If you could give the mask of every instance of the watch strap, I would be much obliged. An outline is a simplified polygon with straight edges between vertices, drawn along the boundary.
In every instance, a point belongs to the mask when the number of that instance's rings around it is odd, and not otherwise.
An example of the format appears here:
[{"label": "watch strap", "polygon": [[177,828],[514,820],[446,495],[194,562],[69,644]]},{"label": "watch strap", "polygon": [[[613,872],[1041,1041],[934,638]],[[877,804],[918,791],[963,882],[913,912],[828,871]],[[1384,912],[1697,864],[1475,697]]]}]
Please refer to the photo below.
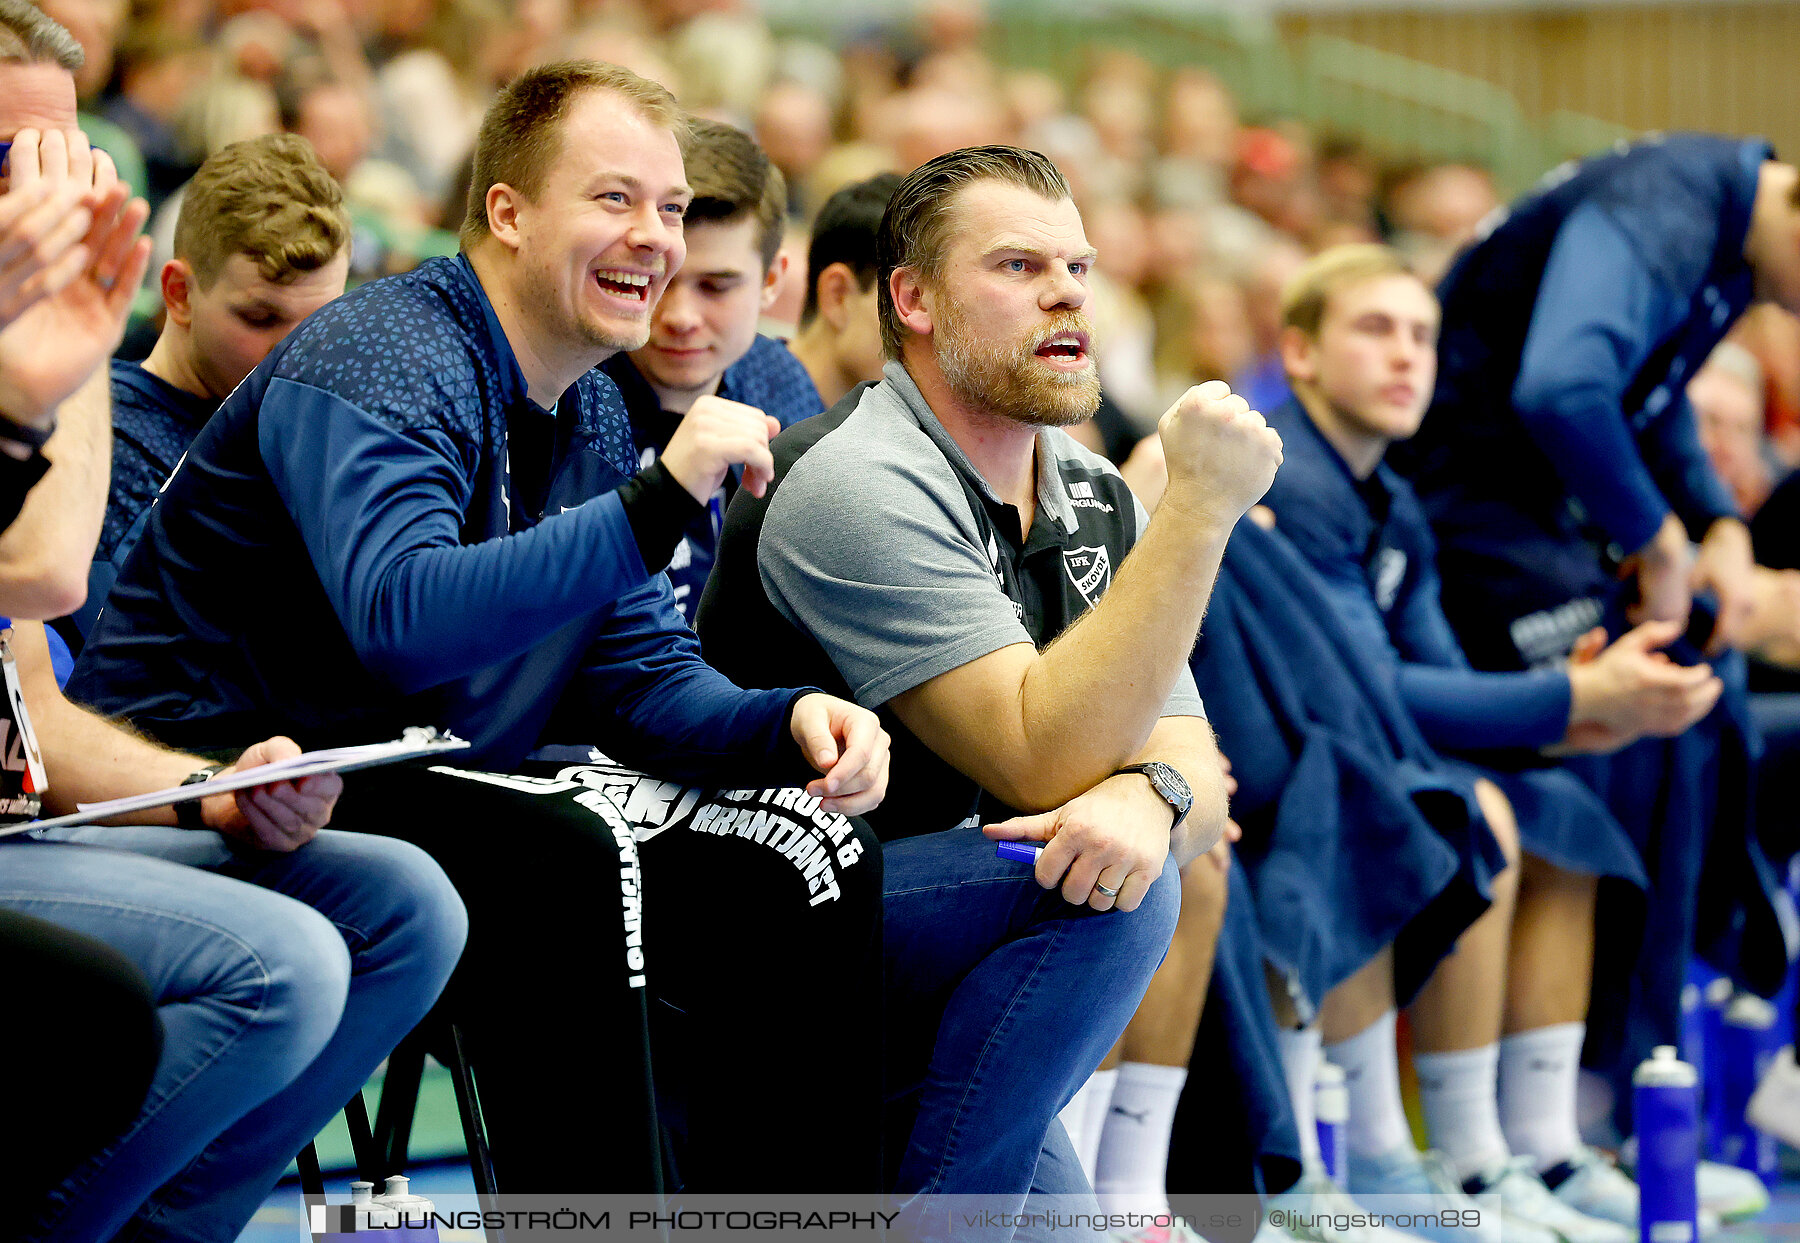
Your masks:
[{"label": "watch strap", "polygon": [[[1174,817],[1171,832],[1182,824],[1191,810],[1192,804],[1191,786],[1180,772],[1162,760],[1126,765],[1115,771],[1114,775],[1135,773],[1144,775],[1154,790],[1170,808]],[[1163,773],[1169,774],[1178,788],[1187,791],[1186,805],[1164,787]]]},{"label": "watch strap", "polygon": [[[201,799],[191,799],[173,804],[178,826],[185,829],[196,830],[205,829]],[[208,782],[228,766],[224,764],[211,764],[191,773],[180,783],[183,787]]]}]

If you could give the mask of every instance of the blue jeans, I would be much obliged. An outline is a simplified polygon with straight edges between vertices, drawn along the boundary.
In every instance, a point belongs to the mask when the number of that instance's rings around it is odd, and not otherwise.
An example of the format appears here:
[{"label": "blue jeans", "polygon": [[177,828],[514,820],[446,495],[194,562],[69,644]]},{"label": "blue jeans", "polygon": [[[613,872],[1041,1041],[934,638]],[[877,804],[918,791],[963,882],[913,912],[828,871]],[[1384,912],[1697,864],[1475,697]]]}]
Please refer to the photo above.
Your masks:
[{"label": "blue jeans", "polygon": [[976,829],[961,829],[892,841],[884,846],[884,951],[888,994],[890,1095],[917,1095],[917,1110],[899,1169],[896,1191],[911,1194],[979,1194],[1021,1205],[1030,1191],[1092,1197],[1055,1119],[1123,1032],[1169,946],[1179,910],[1179,877],[1171,858],[1136,912],[1102,912],[1066,903],[1058,891],[1040,889],[1027,865],[995,857],[994,845]]},{"label": "blue jeans", "polygon": [[0,904],[104,941],[122,953],[148,977],[165,1031],[164,1050],[143,1109],[117,1140],[77,1169],[51,1197],[32,1237],[57,1241],[120,1238],[229,1243],[249,1220],[292,1158],[361,1086],[386,1053],[430,1010],[460,953],[468,927],[462,903],[438,867],[419,849],[391,839],[327,831],[292,854],[234,850],[218,834],[146,827],[63,829],[48,841],[12,840],[0,846]]}]

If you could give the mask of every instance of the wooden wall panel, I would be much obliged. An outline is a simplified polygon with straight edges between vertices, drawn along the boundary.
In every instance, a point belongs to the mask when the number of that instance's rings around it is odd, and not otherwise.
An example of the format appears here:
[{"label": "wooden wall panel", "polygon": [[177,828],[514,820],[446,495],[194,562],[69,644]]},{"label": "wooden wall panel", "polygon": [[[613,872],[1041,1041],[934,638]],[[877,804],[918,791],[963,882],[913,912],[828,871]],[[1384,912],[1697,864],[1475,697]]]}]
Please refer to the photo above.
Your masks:
[{"label": "wooden wall panel", "polygon": [[1619,5],[1585,8],[1284,13],[1277,19],[1282,32],[1296,42],[1313,32],[1334,35],[1406,55],[1490,81],[1515,94],[1528,117],[1539,119],[1563,108],[1637,128],[1680,128],[1764,134],[1789,158],[1800,158],[1800,3],[1718,3]]}]

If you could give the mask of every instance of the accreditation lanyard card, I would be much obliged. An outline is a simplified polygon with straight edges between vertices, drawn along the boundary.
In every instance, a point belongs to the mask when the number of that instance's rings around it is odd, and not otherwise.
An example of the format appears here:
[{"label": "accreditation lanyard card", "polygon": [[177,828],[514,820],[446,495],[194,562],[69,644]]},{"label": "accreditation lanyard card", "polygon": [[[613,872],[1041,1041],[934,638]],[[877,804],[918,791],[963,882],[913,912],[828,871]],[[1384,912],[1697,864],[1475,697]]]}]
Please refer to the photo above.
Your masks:
[{"label": "accreditation lanyard card", "polygon": [[136,812],[246,788],[334,772],[342,773],[465,749],[471,744],[449,733],[426,727],[411,727],[399,739],[389,742],[311,751],[292,758],[217,776],[207,782],[170,788],[98,803],[79,804],[76,813],[0,828],[0,834],[87,824]]}]

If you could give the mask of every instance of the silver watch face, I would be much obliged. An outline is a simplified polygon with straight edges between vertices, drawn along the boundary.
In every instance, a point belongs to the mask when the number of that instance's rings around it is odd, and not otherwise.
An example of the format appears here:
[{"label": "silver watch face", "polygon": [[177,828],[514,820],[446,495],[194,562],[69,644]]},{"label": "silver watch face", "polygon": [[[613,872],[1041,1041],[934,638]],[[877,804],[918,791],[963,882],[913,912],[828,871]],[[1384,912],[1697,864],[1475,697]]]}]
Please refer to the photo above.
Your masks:
[{"label": "silver watch face", "polygon": [[1181,773],[1172,766],[1161,762],[1151,762],[1143,767],[1155,790],[1175,809],[1177,825],[1183,820],[1191,808],[1193,797],[1191,788]]}]

